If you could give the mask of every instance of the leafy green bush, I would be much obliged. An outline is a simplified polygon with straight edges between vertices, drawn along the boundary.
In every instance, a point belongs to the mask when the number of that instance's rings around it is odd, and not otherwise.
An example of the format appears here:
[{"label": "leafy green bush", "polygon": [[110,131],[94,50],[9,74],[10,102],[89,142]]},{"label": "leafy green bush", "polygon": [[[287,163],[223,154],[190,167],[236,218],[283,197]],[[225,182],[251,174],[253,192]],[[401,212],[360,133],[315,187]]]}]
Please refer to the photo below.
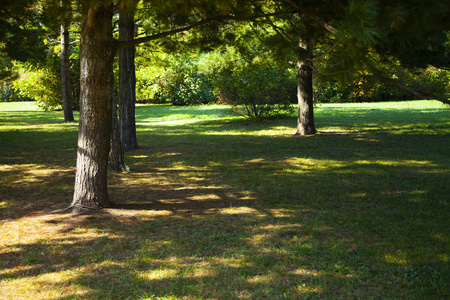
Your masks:
[{"label": "leafy green bush", "polygon": [[35,99],[40,107],[48,111],[62,109],[61,86],[61,79],[52,72],[47,69],[39,69],[33,71],[23,72],[18,80],[14,81],[13,86],[16,92],[18,92],[20,96],[27,97]]},{"label": "leafy green bush", "polygon": [[279,70],[268,66],[259,65],[233,72],[225,71],[219,75],[216,83],[218,98],[223,102],[232,105],[234,111],[240,114],[254,119],[261,120],[292,112],[291,103],[291,95],[292,85],[296,83],[289,79],[285,72]]},{"label": "leafy green bush", "polygon": [[420,71],[413,74],[413,76],[411,86],[415,88],[419,89],[424,92],[431,93],[441,96],[445,95],[446,93],[450,92],[450,71],[437,69],[433,67],[428,68]]},{"label": "leafy green bush", "polygon": [[337,103],[341,102],[345,100],[344,93],[336,81],[331,81],[319,82],[316,80],[313,85],[314,93],[314,97],[316,102],[325,103]]},{"label": "leafy green bush", "polygon": [[[35,66],[23,64],[19,71],[20,75],[17,79],[12,82],[12,87],[17,94],[22,97],[26,97],[29,99],[36,100],[38,106],[47,111],[62,109],[61,80],[61,68],[59,56],[54,53],[50,53],[46,59],[46,60]],[[76,110],[79,109],[80,81],[80,70],[79,63],[72,63],[78,61],[73,58],[70,70],[71,76],[72,108]],[[77,53],[73,53],[72,58],[77,57]]]},{"label": "leafy green bush", "polygon": [[22,96],[13,89],[10,84],[4,82],[4,83],[0,85],[0,102],[10,102],[27,101],[31,101],[32,99],[25,97]]},{"label": "leafy green bush", "polygon": [[211,103],[215,101],[213,90],[213,88],[206,75],[199,72],[198,69],[198,64],[186,55],[177,55],[161,80],[162,79],[163,88],[160,95],[160,98],[165,101],[170,101],[175,105],[190,105]]},{"label": "leafy green bush", "polygon": [[142,67],[136,70],[136,101],[139,103],[164,103],[166,99],[161,99],[161,95],[163,86],[163,82],[161,78],[160,78],[164,71],[163,69],[156,66],[145,66],[147,67]]}]

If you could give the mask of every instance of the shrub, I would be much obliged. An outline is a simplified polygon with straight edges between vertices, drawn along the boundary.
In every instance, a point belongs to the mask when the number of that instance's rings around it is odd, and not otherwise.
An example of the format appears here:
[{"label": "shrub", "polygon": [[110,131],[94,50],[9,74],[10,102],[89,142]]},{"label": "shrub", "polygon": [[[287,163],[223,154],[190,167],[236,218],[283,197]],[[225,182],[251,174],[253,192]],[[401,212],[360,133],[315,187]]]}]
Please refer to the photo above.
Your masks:
[{"label": "shrub", "polygon": [[162,68],[154,66],[147,66],[136,69],[136,101],[139,103],[163,103],[167,100],[161,99],[161,95],[163,87],[163,81],[160,77],[164,74],[164,70]]},{"label": "shrub", "polygon": [[208,80],[208,77],[198,71],[198,64],[186,55],[177,55],[171,65],[161,79],[163,87],[159,96],[164,101],[169,101],[176,105],[190,105],[211,103],[215,101],[212,85]]},{"label": "shrub", "polygon": [[62,109],[61,86],[61,78],[47,69],[39,69],[34,71],[30,71],[22,74],[18,80],[14,81],[13,85],[14,89],[20,96],[35,99],[40,107],[48,111]]},{"label": "shrub", "polygon": [[289,80],[285,72],[266,66],[259,65],[233,72],[227,71],[222,72],[218,77],[216,84],[218,97],[223,102],[232,105],[234,111],[240,114],[254,119],[261,120],[292,112],[291,103],[291,95],[292,85],[296,83]]},{"label": "shrub", "polygon": [[4,83],[0,85],[0,102],[8,102],[27,101],[33,101],[30,98],[21,96],[21,95],[14,90],[11,86],[12,85],[8,83]]},{"label": "shrub", "polygon": [[345,100],[348,101],[344,95],[344,93],[336,81],[331,81],[319,82],[316,80],[313,87],[314,89],[314,101],[322,103],[337,103],[341,102]]}]

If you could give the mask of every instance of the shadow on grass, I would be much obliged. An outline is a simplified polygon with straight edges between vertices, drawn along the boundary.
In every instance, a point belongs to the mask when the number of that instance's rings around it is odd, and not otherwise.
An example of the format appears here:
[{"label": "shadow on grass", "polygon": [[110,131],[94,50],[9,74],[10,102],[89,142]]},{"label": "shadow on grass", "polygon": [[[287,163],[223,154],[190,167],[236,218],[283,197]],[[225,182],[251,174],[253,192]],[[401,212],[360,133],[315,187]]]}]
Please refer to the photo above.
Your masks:
[{"label": "shadow on grass", "polygon": [[[111,198],[119,206],[93,215],[53,217],[50,210],[45,212],[51,217],[42,222],[59,229],[55,236],[10,244],[0,252],[1,278],[4,291],[23,280],[37,282],[55,299],[89,298],[93,299],[162,298],[260,299],[345,298],[445,298],[450,294],[449,241],[449,161],[447,151],[450,144],[448,130],[435,120],[412,125],[393,123],[400,116],[386,117],[373,126],[381,112],[370,111],[362,123],[360,115],[345,121],[329,117],[322,120],[329,130],[312,138],[294,138],[287,129],[292,120],[280,120],[267,123],[217,122],[204,120],[188,125],[140,127],[138,139],[143,148],[127,153],[127,161],[133,172],[109,175]],[[3,212],[16,208],[6,220],[13,221],[30,215],[31,210],[19,210],[24,205],[36,208],[35,198],[44,195],[69,195],[73,180],[72,169],[60,159],[53,161],[43,155],[52,143],[50,138],[43,148],[36,147],[33,159],[28,151],[18,148],[9,163],[11,169],[2,169],[2,184],[0,192]],[[60,196],[50,196],[48,205],[60,203]],[[50,174],[38,173],[57,168],[62,170]],[[341,129],[349,125],[354,126],[351,132]],[[57,153],[65,147],[55,146]],[[405,112],[405,117],[418,115]],[[40,191],[45,184],[49,190]],[[38,166],[30,169],[30,162]]]}]

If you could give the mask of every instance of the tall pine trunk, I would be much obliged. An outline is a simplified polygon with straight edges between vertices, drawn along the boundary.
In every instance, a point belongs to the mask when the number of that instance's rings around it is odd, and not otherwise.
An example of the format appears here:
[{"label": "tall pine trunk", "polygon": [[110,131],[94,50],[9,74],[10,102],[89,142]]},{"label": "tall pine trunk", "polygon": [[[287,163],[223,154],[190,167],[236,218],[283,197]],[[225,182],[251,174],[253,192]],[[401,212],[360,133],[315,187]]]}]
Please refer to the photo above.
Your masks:
[{"label": "tall pine trunk", "polygon": [[297,79],[298,81],[297,91],[298,105],[298,114],[296,135],[308,135],[317,133],[314,122],[313,99],[313,78],[312,59],[313,57],[312,48],[309,41],[301,41],[299,44],[299,52],[297,65],[298,75]]},{"label": "tall pine trunk", "polygon": [[[135,47],[133,46],[119,50],[119,111],[120,135],[123,146],[125,150],[137,149],[138,147],[136,132],[135,113],[135,108],[136,96],[135,89],[136,85],[135,66]],[[126,11],[121,11],[119,18],[119,41],[128,41],[133,39],[134,27],[133,14]]]},{"label": "tall pine trunk", "polygon": [[74,120],[72,105],[71,84],[70,70],[69,51],[69,36],[68,25],[65,19],[61,23],[61,29],[60,33],[61,39],[61,79],[62,97],[64,116],[64,122],[73,122]]},{"label": "tall pine trunk", "polygon": [[110,144],[112,117],[111,105],[113,82],[111,76],[113,69],[114,50],[112,32],[112,5],[99,5],[95,7],[91,6],[87,2],[82,8],[82,20],[80,58],[81,73],[80,78],[81,89],[80,98],[80,113],[77,158],[77,166],[75,182],[74,195],[71,208],[75,213],[85,209],[94,209],[110,206],[107,190],[107,178],[108,156]]}]

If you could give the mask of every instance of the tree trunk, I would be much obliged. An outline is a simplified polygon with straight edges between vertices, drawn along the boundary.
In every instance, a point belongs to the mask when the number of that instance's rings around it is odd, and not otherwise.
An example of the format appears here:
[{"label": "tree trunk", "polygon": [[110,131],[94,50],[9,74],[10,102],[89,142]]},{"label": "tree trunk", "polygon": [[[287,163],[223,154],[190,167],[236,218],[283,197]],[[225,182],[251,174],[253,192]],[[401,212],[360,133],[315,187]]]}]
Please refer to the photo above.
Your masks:
[{"label": "tree trunk", "polygon": [[70,207],[75,213],[85,209],[95,209],[110,206],[107,190],[107,178],[108,156],[110,144],[112,117],[111,105],[113,82],[111,76],[113,69],[114,50],[112,32],[112,5],[98,5],[93,7],[86,3],[82,8],[82,22],[80,52],[80,64],[81,68],[80,81],[81,86],[80,97],[80,110],[76,175],[73,201]]},{"label": "tree trunk", "polygon": [[299,53],[297,65],[298,73],[298,84],[297,89],[298,105],[298,109],[297,130],[295,135],[309,135],[317,133],[314,122],[313,101],[313,83],[312,54],[312,50],[309,41],[301,42],[299,44]]},{"label": "tree trunk", "polygon": [[[127,170],[127,167],[125,163],[124,156],[124,152],[121,140],[120,139],[120,132],[119,123],[117,115],[117,106],[116,95],[113,87],[112,96],[112,125],[110,145],[110,149],[108,161],[108,170],[112,172],[121,172]],[[113,82],[114,82],[114,74],[111,74]]]},{"label": "tree trunk", "polygon": [[[137,149],[138,146],[136,134],[135,111],[136,94],[135,91],[136,84],[135,67],[135,46],[132,46],[119,50],[119,109],[120,137],[125,150]],[[134,26],[133,15],[121,10],[119,18],[119,41],[128,41],[133,40]]]},{"label": "tree trunk", "polygon": [[72,122],[74,121],[72,105],[71,84],[70,72],[69,49],[69,33],[67,23],[64,19],[61,23],[61,29],[60,33],[61,37],[61,78],[62,94],[62,98],[64,114],[64,122]]}]

